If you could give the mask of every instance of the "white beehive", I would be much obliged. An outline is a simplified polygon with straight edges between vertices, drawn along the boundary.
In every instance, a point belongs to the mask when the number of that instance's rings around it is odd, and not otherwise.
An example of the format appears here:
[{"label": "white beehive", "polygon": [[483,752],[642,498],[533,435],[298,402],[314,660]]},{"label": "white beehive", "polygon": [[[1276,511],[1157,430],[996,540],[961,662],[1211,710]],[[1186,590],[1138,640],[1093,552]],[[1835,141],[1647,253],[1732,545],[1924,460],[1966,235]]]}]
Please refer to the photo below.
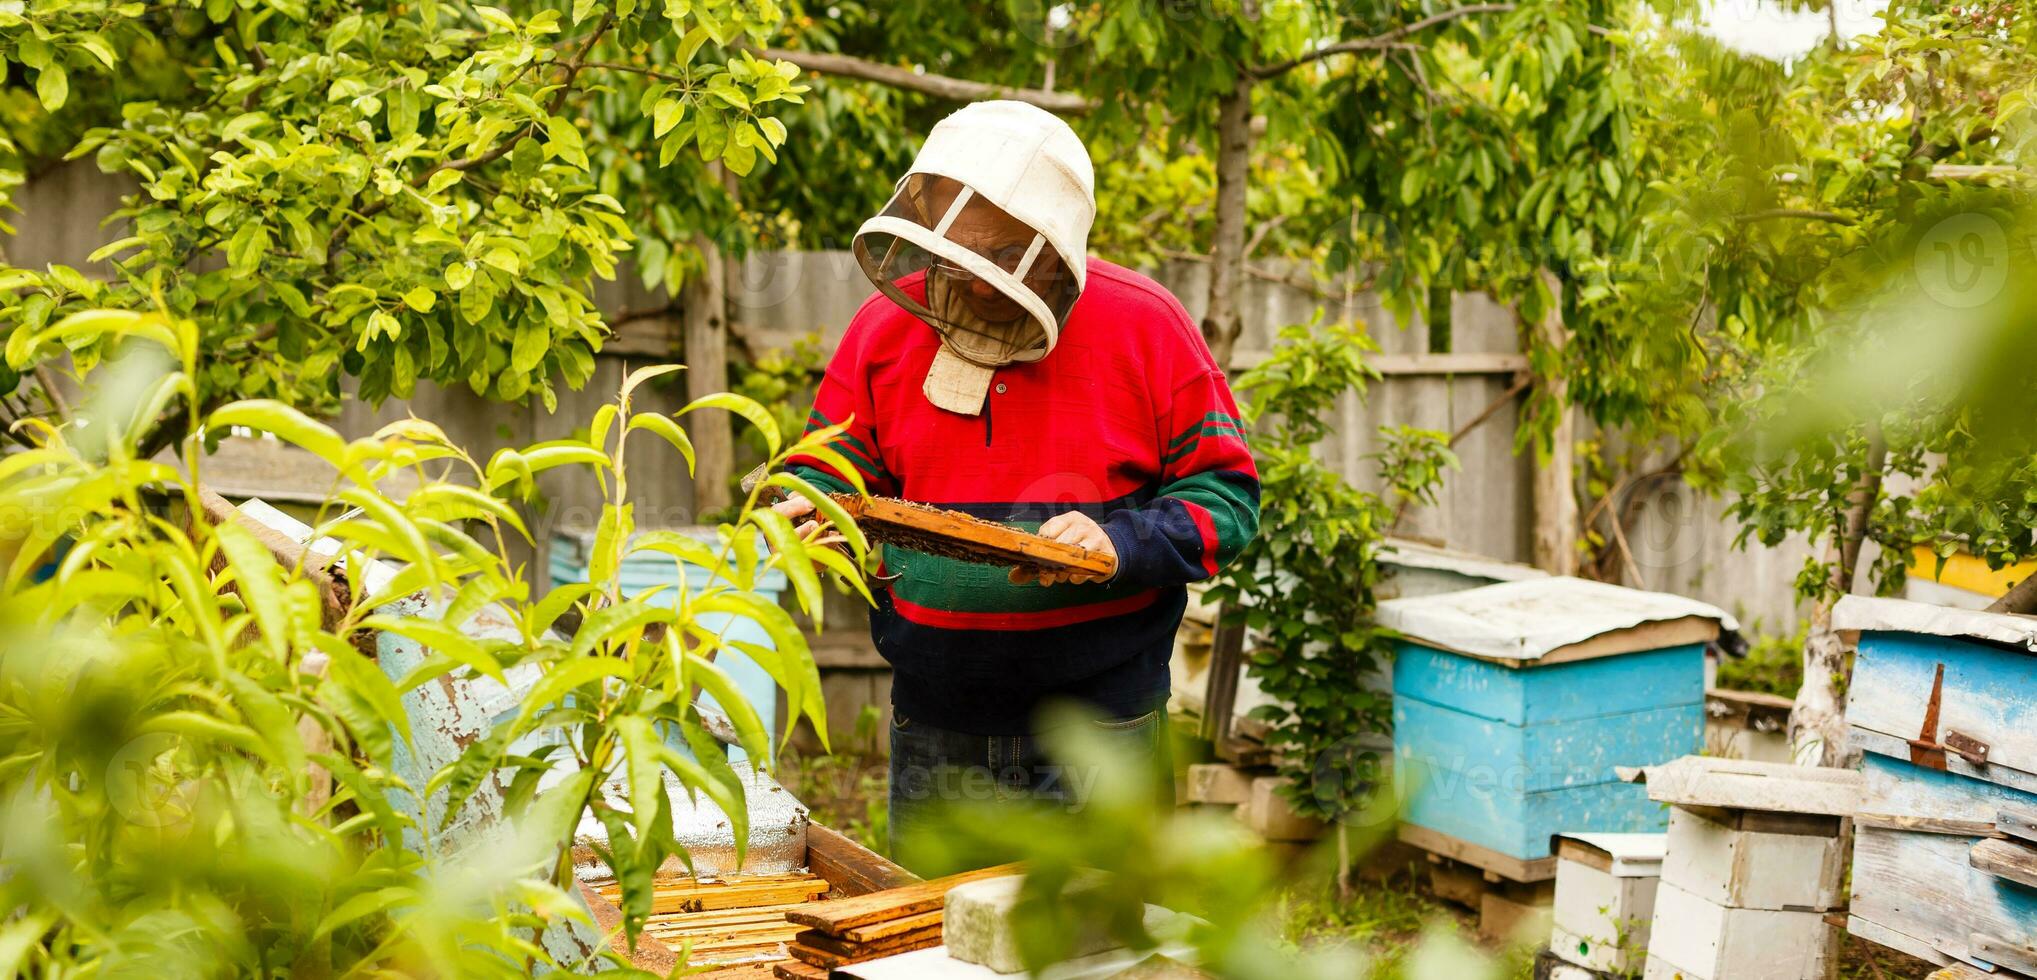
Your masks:
[{"label": "white beehive", "polygon": [[1632,974],[1644,964],[1666,844],[1666,834],[1566,834],[1558,839],[1554,913],[1550,949],[1568,963],[1607,973]]}]

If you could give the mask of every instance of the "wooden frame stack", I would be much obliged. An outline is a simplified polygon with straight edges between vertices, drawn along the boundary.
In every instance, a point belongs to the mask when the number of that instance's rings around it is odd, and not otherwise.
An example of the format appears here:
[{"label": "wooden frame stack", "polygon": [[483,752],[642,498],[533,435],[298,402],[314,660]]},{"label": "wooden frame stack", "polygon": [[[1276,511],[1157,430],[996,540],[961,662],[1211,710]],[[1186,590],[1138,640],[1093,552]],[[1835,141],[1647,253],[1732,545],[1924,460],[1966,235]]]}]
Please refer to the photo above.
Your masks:
[{"label": "wooden frame stack", "polygon": [[784,911],[784,919],[797,930],[786,948],[793,960],[773,965],[774,975],[782,980],[823,980],[833,968],[942,944],[943,907],[948,890],[963,883],[1018,874],[1018,865],[1005,865],[966,872],[859,896],[805,905]]}]

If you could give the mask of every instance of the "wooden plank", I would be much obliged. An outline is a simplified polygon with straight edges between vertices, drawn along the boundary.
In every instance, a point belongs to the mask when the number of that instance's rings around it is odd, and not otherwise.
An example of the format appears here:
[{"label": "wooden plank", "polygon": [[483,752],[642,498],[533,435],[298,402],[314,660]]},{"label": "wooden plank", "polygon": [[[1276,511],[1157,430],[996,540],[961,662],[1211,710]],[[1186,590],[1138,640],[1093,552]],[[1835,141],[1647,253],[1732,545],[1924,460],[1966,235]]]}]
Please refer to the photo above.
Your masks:
[{"label": "wooden plank", "polygon": [[827,980],[830,971],[823,967],[818,967],[795,960],[789,960],[773,964],[774,974],[781,980]]},{"label": "wooden plank", "polygon": [[582,898],[592,912],[598,929],[609,938],[610,950],[637,968],[659,975],[667,975],[678,966],[678,959],[671,949],[654,937],[642,934],[638,937],[633,950],[622,928],[623,917],[620,907],[583,883],[579,883],[578,887]]},{"label": "wooden plank", "polygon": [[[1527,355],[1515,353],[1454,352],[1407,354],[1373,354],[1366,359],[1367,366],[1386,376],[1509,375],[1527,369]],[[1243,371],[1262,363],[1268,358],[1269,352],[1261,350],[1237,350],[1231,358],[1233,371]]]},{"label": "wooden plank", "polygon": [[[1392,687],[1396,700],[1409,698],[1515,726],[1606,717],[1637,711],[1684,705],[1700,710],[1704,701],[1702,651],[1695,644],[1545,668],[1516,668],[1404,641],[1396,644]],[[1634,760],[1633,765],[1649,765],[1649,760]]]},{"label": "wooden plank", "polygon": [[1848,917],[1846,931],[1853,936],[1941,967],[1965,967],[1929,944],[1854,912]]},{"label": "wooden plank", "polygon": [[[1614,768],[1677,758],[1702,747],[1703,710],[1696,701],[1608,715],[1519,726],[1404,697],[1392,705],[1394,741],[1406,756],[1421,759],[1461,773],[1486,765],[1507,775],[1502,792],[1518,795],[1618,780]],[[1653,807],[1642,793],[1636,793],[1641,806]],[[1558,827],[1557,832],[1590,828]]]},{"label": "wooden plank", "polygon": [[908,885],[920,881],[917,876],[842,834],[819,823],[809,823],[807,830],[808,862],[811,870],[827,880],[846,896],[860,895]]},{"label": "wooden plank", "polygon": [[[1974,766],[1958,755],[1950,752],[1945,754],[1946,772],[1956,775],[1995,783],[2030,794],[2037,794],[2037,774],[1995,765]],[[1909,740],[1868,730],[1852,725],[1849,729],[1849,743],[1859,753],[1871,753],[1895,760],[1908,761],[1910,749]]]},{"label": "wooden plank", "polygon": [[1963,963],[1955,963],[1932,972],[1924,980],[1996,980],[1995,976]]},{"label": "wooden plank", "polygon": [[1974,844],[1969,852],[1969,861],[1972,867],[1991,875],[2032,888],[2037,888],[2037,849],[2027,844],[2000,839],[1984,839]]},{"label": "wooden plank", "polygon": [[801,929],[793,936],[796,943],[807,948],[850,958],[858,961],[876,956],[913,950],[941,943],[943,931],[939,922],[912,930],[895,934],[870,942],[853,942],[827,934],[815,929]]},{"label": "wooden plank", "polygon": [[1243,666],[1243,645],[1245,628],[1242,622],[1225,622],[1220,609],[1219,618],[1213,630],[1211,661],[1206,674],[1206,686],[1202,719],[1202,734],[1221,754],[1231,740],[1239,676]]},{"label": "wooden plank", "polygon": [[646,920],[651,926],[673,929],[698,928],[715,928],[734,925],[785,922],[785,913],[798,908],[805,903],[788,904],[686,913],[672,913],[654,914]]},{"label": "wooden plank", "polygon": [[1093,551],[964,514],[897,499],[843,494],[834,496],[869,538],[911,549],[977,563],[1058,571],[1075,571],[1107,576],[1116,572],[1116,556]]},{"label": "wooden plank", "polygon": [[2029,944],[2011,942],[1980,933],[1974,933],[1969,940],[1974,957],[1999,967],[2006,967],[2030,976],[2037,976],[2037,947]]},{"label": "wooden plank", "polygon": [[1978,931],[2010,942],[2037,943],[2037,892],[2006,884],[1969,866],[1970,840],[1962,837],[1861,828],[1856,835],[1850,911],[1935,948],[1947,956],[1983,965],[1970,948],[1971,935]]},{"label": "wooden plank", "polygon": [[1706,692],[1707,718],[1711,723],[1732,728],[1761,732],[1775,732],[1784,730],[1793,707],[1793,699],[1773,694],[1716,688]]},{"label": "wooden plank", "polygon": [[943,920],[944,910],[937,909],[927,912],[845,930],[841,938],[858,943],[870,943],[903,933],[911,932],[932,925],[939,925]]},{"label": "wooden plank", "polygon": [[1529,883],[1554,879],[1557,861],[1554,856],[1526,861],[1420,826],[1404,823],[1398,829],[1399,839],[1420,849],[1491,872],[1512,881]]},{"label": "wooden plank", "polygon": [[1665,764],[1645,767],[1638,778],[1645,783],[1650,800],[1684,806],[1699,806],[1780,813],[1848,816],[1860,809],[1862,776],[1851,769],[1822,768],[1688,755]]},{"label": "wooden plank", "polygon": [[[657,913],[685,913],[801,903],[824,894],[830,889],[829,881],[817,875],[806,875],[790,880],[773,880],[754,883],[733,883],[703,882],[654,888],[653,911]],[[602,894],[612,901],[619,899],[619,890],[604,887]]]},{"label": "wooden plank", "polygon": [[1996,828],[2003,834],[2026,841],[2037,843],[2037,809],[2005,808],[1997,813]]},{"label": "wooden plank", "polygon": [[1995,838],[1999,833],[1994,824],[1982,821],[1935,818],[1908,815],[1867,813],[1855,814],[1854,821],[1856,827],[1871,828],[1962,837]]},{"label": "wooden plank", "polygon": [[788,920],[838,935],[851,928],[922,913],[941,907],[948,890],[961,883],[1017,874],[1023,870],[1019,864],[1006,864],[957,874],[854,897],[813,904],[806,908],[786,913]]},{"label": "wooden plank", "polygon": [[1959,732],[1989,746],[1985,764],[1971,774],[1992,782],[2005,782],[2008,769],[2027,775],[2037,774],[2037,701],[2027,694],[2037,687],[2037,656],[1956,639],[1891,632],[1865,632],[1860,636],[1854,679],[1849,689],[1847,719],[1851,725],[1888,736],[1911,740],[1921,733],[1937,667],[1944,665],[1938,732],[1941,741],[1948,732]]}]

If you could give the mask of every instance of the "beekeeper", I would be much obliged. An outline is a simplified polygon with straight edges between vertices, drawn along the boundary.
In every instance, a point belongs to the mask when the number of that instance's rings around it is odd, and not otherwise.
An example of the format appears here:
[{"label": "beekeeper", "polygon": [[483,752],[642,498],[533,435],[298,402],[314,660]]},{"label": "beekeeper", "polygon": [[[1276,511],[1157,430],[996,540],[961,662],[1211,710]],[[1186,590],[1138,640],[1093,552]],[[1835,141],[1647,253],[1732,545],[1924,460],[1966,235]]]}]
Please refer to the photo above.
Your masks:
[{"label": "beekeeper", "polygon": [[[1036,738],[1040,708],[1058,699],[1085,705],[1100,719],[1092,723],[1155,762],[1165,759],[1169,659],[1189,583],[1211,577],[1241,550],[1257,530],[1259,484],[1230,389],[1197,328],[1175,297],[1147,276],[1088,255],[1087,240],[1096,212],[1092,164],[1083,143],[1061,119],[1023,102],[989,101],[966,106],[937,124],[885,208],[857,231],[853,254],[877,289],[852,319],[819,388],[808,426],[848,425],[833,447],[858,470],[871,492],[954,509],[1117,557],[1112,577],[1024,574],[891,547],[870,626],[877,650],[893,665],[890,812],[895,854],[911,855],[911,835],[938,801],[1034,797],[1080,805],[1095,777],[1045,759]],[[851,487],[819,458],[798,457],[792,463],[801,476],[831,492]],[[778,506],[782,514],[801,518],[811,506],[799,498]]]}]

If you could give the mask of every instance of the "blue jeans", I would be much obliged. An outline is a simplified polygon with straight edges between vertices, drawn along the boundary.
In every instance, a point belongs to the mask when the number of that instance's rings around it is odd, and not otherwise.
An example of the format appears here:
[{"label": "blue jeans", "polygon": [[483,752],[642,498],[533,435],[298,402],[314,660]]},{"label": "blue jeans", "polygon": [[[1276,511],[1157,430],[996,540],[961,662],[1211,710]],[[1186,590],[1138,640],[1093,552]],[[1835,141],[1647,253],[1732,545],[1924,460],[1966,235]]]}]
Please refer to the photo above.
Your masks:
[{"label": "blue jeans", "polygon": [[[982,736],[940,729],[894,712],[890,735],[889,835],[892,857],[911,870],[910,839],[937,823],[935,811],[950,802],[1046,801],[1075,811],[1085,804],[1099,774],[1086,767],[1061,765],[1047,756],[1037,735]],[[1135,717],[1087,722],[1121,743],[1140,763],[1152,766],[1171,806],[1173,782],[1166,772],[1169,764],[1168,725],[1164,710],[1158,709]]]}]

